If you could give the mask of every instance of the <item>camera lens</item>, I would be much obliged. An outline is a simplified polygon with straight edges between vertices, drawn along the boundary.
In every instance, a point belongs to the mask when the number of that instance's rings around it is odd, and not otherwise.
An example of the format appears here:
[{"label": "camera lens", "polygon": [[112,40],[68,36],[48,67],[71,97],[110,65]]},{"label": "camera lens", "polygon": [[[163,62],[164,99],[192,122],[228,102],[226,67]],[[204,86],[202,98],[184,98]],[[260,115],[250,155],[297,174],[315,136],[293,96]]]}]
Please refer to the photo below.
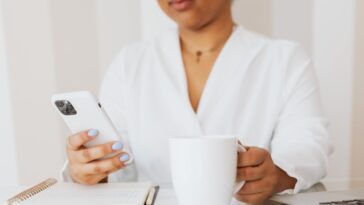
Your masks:
[{"label": "camera lens", "polygon": [[65,104],[64,101],[56,101],[56,103],[55,103],[58,108],[60,108],[64,107]]},{"label": "camera lens", "polygon": [[64,102],[62,100],[59,104],[60,107],[64,107]]},{"label": "camera lens", "polygon": [[69,101],[65,100],[58,100],[60,101],[56,101],[55,104],[60,112],[65,115],[76,115],[77,113],[77,112],[73,106]]}]

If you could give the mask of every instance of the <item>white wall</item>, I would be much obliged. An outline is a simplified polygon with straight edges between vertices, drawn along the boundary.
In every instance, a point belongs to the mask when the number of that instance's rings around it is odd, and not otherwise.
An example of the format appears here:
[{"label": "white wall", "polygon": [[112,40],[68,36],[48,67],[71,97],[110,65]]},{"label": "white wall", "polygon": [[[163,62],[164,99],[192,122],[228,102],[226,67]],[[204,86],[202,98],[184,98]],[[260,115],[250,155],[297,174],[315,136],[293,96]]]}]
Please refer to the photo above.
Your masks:
[{"label": "white wall", "polygon": [[176,26],[175,23],[162,12],[156,0],[140,0],[141,4],[140,10],[141,12],[141,29],[142,39],[147,40],[151,40],[161,32],[165,31],[164,30],[172,28]]},{"label": "white wall", "polygon": [[272,21],[272,6],[273,2],[270,0],[269,1],[265,0],[235,0],[233,3],[233,13],[236,23],[242,25],[246,28],[266,35],[271,35],[273,30]]},{"label": "white wall", "polygon": [[352,149],[351,153],[352,157],[352,177],[358,178],[363,177],[364,169],[363,157],[364,137],[364,73],[364,56],[363,58],[364,50],[364,1],[357,1],[356,12],[356,19],[355,52],[354,86],[353,99],[353,122],[352,126],[353,132]]},{"label": "white wall", "polygon": [[96,0],[96,6],[98,42],[98,49],[100,70],[100,76],[102,76],[107,68],[121,49],[124,46],[131,43],[138,42],[141,38],[142,35],[141,30],[141,18],[142,14],[141,7],[142,5],[140,1],[131,0]]},{"label": "white wall", "polygon": [[49,11],[51,27],[55,70],[55,80],[56,90],[59,92],[71,91],[77,89],[81,90],[84,89],[90,90],[93,92],[98,92],[98,82],[100,81],[101,77],[98,72],[99,64],[98,31],[96,14],[96,4],[94,0],[58,0],[54,1],[49,1]]},{"label": "white wall", "polygon": [[314,12],[313,55],[318,77],[321,87],[321,94],[323,102],[327,115],[330,120],[330,130],[335,146],[335,151],[331,157],[330,174],[331,178],[350,178],[351,162],[352,121],[353,85],[354,57],[355,46],[354,48],[355,26],[355,0],[322,0],[318,1],[314,1]]},{"label": "white wall", "polygon": [[298,42],[305,48],[308,53],[312,56],[313,39],[313,24],[314,20],[313,11],[313,4],[314,0],[273,0],[272,9],[272,14],[273,18],[270,18],[272,22],[272,37],[277,38],[291,40]]},{"label": "white wall", "polygon": [[12,108],[12,117],[14,121],[14,130],[16,142],[17,158],[17,163],[20,183],[33,183],[42,179],[46,176],[57,176],[59,165],[62,155],[61,151],[65,148],[59,146],[61,141],[58,137],[59,130],[57,121],[50,103],[50,95],[55,92],[55,77],[54,56],[49,8],[49,0],[34,0],[30,1],[12,0],[3,0],[2,16],[4,21],[4,32],[6,43],[6,50],[8,66],[8,74],[10,85],[10,96]]},{"label": "white wall", "polygon": [[11,106],[9,85],[8,78],[8,68],[6,60],[6,48],[3,33],[2,5],[0,1],[0,64],[0,126],[0,174],[0,185],[16,185],[18,181],[18,176],[16,159],[15,139],[13,131],[12,106]]}]

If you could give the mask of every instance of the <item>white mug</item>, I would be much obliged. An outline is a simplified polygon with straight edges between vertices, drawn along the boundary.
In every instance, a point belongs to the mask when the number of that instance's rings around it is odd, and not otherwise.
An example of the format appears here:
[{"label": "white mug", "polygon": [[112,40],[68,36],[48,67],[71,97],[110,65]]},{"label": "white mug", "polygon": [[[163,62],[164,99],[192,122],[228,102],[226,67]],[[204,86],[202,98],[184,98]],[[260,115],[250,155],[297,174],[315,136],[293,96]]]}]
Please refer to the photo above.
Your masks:
[{"label": "white mug", "polygon": [[233,194],[243,186],[244,182],[236,184],[237,158],[238,151],[245,151],[244,147],[239,145],[237,139],[231,136],[192,136],[190,137],[174,137],[169,140],[171,168],[173,185],[175,190],[179,205],[227,205],[231,203]]}]

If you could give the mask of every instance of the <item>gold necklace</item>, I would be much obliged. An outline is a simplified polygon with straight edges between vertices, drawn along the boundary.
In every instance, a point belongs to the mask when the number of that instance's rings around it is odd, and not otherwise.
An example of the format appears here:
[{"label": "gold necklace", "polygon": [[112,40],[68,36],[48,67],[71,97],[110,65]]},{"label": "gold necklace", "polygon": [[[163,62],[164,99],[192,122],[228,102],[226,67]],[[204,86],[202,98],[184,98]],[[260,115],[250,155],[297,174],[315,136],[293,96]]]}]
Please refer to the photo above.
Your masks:
[{"label": "gold necklace", "polygon": [[[227,41],[226,40],[225,38],[224,40],[220,42],[215,46],[214,47],[207,50],[206,51],[198,50],[194,53],[193,54],[196,58],[196,62],[199,63],[200,63],[201,58],[203,54],[210,53],[211,53],[217,50],[220,46],[220,44],[222,44]],[[236,28],[236,24],[234,24],[232,30],[231,34],[232,33],[234,32]],[[188,49],[185,50],[188,52]],[[190,53],[192,53],[191,51]]]},{"label": "gold necklace", "polygon": [[196,62],[199,63],[201,58],[203,54],[214,52],[218,47],[217,45],[215,48],[210,49],[206,51],[197,50],[195,54],[196,56]]},{"label": "gold necklace", "polygon": [[196,52],[191,51],[184,46],[186,51],[187,52],[194,56],[195,56],[196,62],[199,63],[200,63],[201,59],[203,55],[204,54],[211,53],[217,50],[225,41],[221,41],[223,42],[220,42],[215,46],[214,47],[204,51],[203,50],[199,50],[195,51]]}]

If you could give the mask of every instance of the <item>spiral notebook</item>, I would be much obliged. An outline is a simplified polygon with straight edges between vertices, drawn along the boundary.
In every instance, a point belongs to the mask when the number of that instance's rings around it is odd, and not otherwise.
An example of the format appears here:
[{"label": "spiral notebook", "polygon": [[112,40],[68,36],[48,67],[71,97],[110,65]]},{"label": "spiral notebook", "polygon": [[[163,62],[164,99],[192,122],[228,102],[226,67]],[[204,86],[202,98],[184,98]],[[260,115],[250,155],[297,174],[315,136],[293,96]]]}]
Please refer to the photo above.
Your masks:
[{"label": "spiral notebook", "polygon": [[65,204],[70,205],[94,205],[98,204],[109,205],[148,205],[154,203],[148,196],[151,191],[155,194],[155,190],[151,183],[147,182],[143,183],[117,183],[99,184],[91,186],[86,186],[73,183],[57,183],[57,179],[50,178],[37,185],[30,188],[9,199],[5,204],[12,205],[18,204],[25,205],[40,205],[44,204],[63,205]]}]

